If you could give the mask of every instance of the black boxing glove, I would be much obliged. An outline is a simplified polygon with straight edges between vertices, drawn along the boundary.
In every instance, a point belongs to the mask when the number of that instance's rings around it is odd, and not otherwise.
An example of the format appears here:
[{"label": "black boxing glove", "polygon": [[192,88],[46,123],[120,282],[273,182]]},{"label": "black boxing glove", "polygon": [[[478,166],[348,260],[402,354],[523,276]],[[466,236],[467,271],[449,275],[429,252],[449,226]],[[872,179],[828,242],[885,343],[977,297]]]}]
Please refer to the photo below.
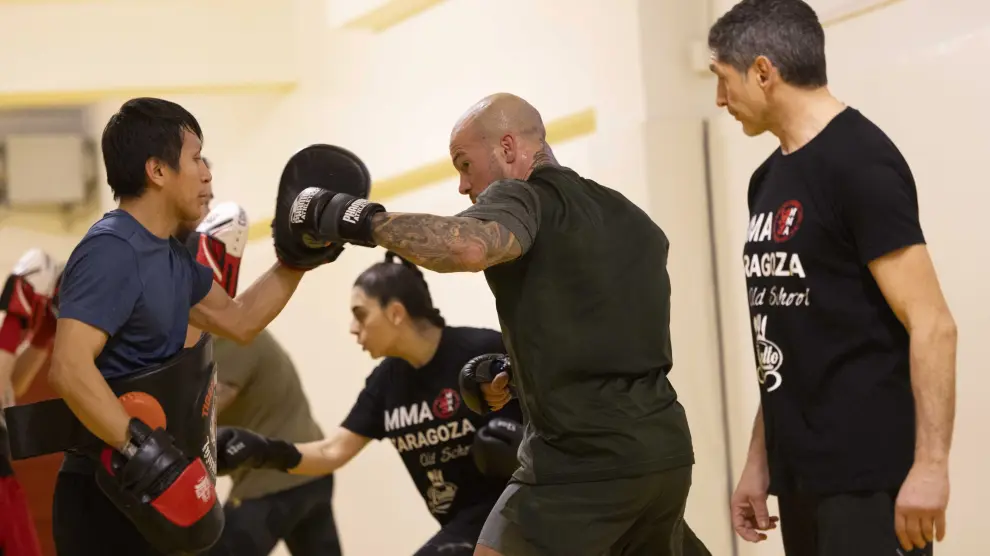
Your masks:
[{"label": "black boxing glove", "polygon": [[109,447],[104,448],[100,457],[101,465],[96,472],[96,482],[108,499],[133,522],[142,535],[158,550],[165,553],[186,552],[196,553],[212,546],[220,536],[224,523],[224,515],[215,490],[214,482],[202,460],[186,456],[175,444],[171,436],[162,428],[152,429],[140,420],[133,417],[129,423],[130,440],[120,452]]},{"label": "black boxing glove", "polygon": [[509,479],[518,467],[517,453],[523,436],[523,428],[521,424],[509,419],[495,417],[476,432],[471,451],[475,465],[482,474],[491,477],[503,479]]},{"label": "black boxing glove", "polygon": [[490,384],[500,372],[505,372],[509,375],[511,383],[511,365],[509,357],[504,354],[485,354],[473,358],[463,366],[459,374],[459,384],[462,400],[473,412],[483,415],[494,410],[485,399],[484,394],[481,388],[482,384]]},{"label": "black boxing glove", "polygon": [[294,200],[291,210],[289,223],[292,230],[307,246],[314,247],[343,242],[369,247],[376,246],[372,233],[371,221],[374,214],[385,211],[383,205],[355,196],[314,187],[309,187],[302,191]]},{"label": "black boxing glove", "polygon": [[237,427],[220,427],[217,433],[217,460],[218,474],[223,475],[228,474],[240,467],[274,469],[284,471],[294,468],[299,465],[302,455],[293,444],[282,440],[267,438],[249,430]]}]

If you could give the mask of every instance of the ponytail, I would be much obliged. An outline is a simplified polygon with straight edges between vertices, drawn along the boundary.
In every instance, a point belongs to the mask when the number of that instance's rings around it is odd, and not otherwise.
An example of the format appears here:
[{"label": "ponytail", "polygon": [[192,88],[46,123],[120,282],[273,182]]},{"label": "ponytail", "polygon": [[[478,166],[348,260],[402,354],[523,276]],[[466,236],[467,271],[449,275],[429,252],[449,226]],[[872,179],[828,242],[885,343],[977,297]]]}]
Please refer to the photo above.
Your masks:
[{"label": "ponytail", "polygon": [[435,326],[442,328],[446,326],[445,320],[438,309],[434,307],[428,285],[422,272],[417,266],[392,251],[387,251],[384,262],[375,264],[364,271],[357,279],[354,285],[361,287],[365,294],[377,299],[382,307],[394,300],[399,301],[413,318],[426,320]]}]

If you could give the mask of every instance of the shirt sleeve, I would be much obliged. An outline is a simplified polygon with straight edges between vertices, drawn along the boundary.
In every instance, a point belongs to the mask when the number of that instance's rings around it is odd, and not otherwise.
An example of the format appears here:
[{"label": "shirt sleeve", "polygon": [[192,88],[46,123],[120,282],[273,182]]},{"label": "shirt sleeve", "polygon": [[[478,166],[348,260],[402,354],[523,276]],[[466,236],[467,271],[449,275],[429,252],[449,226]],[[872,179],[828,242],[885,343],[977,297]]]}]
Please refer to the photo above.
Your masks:
[{"label": "shirt sleeve", "polygon": [[529,250],[536,238],[540,223],[540,211],[539,198],[529,183],[521,180],[500,180],[490,185],[477,199],[476,204],[457,215],[463,217],[469,217],[484,221],[493,221],[502,225],[512,233],[520,244],[524,253]]},{"label": "shirt sleeve", "polygon": [[199,263],[196,260],[183,245],[175,241],[179,245],[178,252],[187,266],[190,275],[191,285],[191,290],[190,307],[194,306],[200,302],[209,292],[213,285],[213,274],[211,269],[205,265]]},{"label": "shirt sleeve", "polygon": [[77,320],[99,329],[112,337],[127,322],[143,290],[138,270],[136,254],[128,242],[113,235],[103,234],[85,238],[74,250],[65,268],[60,286],[58,310],[59,317]]},{"label": "shirt sleeve", "polygon": [[223,340],[224,344],[222,348],[218,345],[216,351],[216,358],[218,378],[220,382],[239,389],[244,388],[249,381],[255,368],[261,361],[270,359],[257,352],[262,339],[261,335],[248,345],[239,345],[230,340]]},{"label": "shirt sleeve", "polygon": [[384,420],[384,389],[382,384],[383,374],[377,370],[366,381],[365,387],[360,393],[356,402],[343,422],[342,427],[362,436],[379,440],[385,437]]},{"label": "shirt sleeve", "polygon": [[846,224],[851,232],[860,261],[865,264],[895,250],[912,245],[926,243],[920,223],[916,188],[912,182],[889,165],[874,165],[853,175],[846,183],[841,204]]}]

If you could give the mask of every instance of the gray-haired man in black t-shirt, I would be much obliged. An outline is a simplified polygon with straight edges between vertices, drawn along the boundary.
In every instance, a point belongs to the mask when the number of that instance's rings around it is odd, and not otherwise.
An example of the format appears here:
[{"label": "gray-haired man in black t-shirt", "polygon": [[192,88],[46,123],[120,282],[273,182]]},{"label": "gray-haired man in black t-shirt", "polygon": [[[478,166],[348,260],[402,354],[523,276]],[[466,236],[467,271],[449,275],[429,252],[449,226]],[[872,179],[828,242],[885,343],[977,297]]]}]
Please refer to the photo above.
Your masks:
[{"label": "gray-haired man in black t-shirt", "polygon": [[949,490],[948,461],[954,414],[956,328],[941,291],[919,222],[917,193],[911,171],[892,141],[861,113],[835,99],[827,90],[824,33],[813,9],[800,0],[743,0],[712,26],[709,37],[718,84],[717,102],[740,121],[750,137],[768,131],[778,137],[781,145],[752,175],[749,191],[750,221],[744,260],[761,395],[748,460],[732,500],[733,527],[743,539],[758,543],[773,524],[766,507],[767,494],[778,495],[784,550],[795,556],[849,556],[889,554],[932,554],[932,540],[943,538]]},{"label": "gray-haired man in black t-shirt", "polygon": [[[535,108],[516,96],[501,93],[481,100],[457,123],[451,137],[451,158],[461,177],[460,191],[476,203],[456,217],[384,212],[383,206],[329,191],[303,192],[298,227],[321,240],[384,246],[420,266],[442,272],[484,272],[494,296],[513,371],[512,382],[528,421],[519,454],[520,466],[487,520],[478,542],[476,555],[683,554],[686,534],[683,515],[690,486],[694,454],[686,415],[667,376],[672,366],[669,326],[670,284],[666,269],[669,240],[649,216],[620,194],[557,164],[548,145],[542,120]],[[507,400],[505,376],[482,388],[489,402]],[[708,553],[692,535],[689,553]]]}]

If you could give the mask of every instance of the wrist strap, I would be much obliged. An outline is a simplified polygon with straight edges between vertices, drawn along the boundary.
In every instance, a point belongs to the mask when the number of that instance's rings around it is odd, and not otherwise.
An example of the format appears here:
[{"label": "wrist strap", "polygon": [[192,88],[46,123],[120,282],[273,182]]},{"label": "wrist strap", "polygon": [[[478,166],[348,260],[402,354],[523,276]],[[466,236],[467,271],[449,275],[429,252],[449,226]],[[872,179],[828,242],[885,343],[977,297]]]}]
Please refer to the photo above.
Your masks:
[{"label": "wrist strap", "polygon": [[371,220],[375,213],[386,210],[381,204],[372,202],[362,198],[354,198],[347,204],[339,222],[339,230],[340,236],[346,239],[349,243],[367,247],[374,247],[378,244],[373,241]]}]

